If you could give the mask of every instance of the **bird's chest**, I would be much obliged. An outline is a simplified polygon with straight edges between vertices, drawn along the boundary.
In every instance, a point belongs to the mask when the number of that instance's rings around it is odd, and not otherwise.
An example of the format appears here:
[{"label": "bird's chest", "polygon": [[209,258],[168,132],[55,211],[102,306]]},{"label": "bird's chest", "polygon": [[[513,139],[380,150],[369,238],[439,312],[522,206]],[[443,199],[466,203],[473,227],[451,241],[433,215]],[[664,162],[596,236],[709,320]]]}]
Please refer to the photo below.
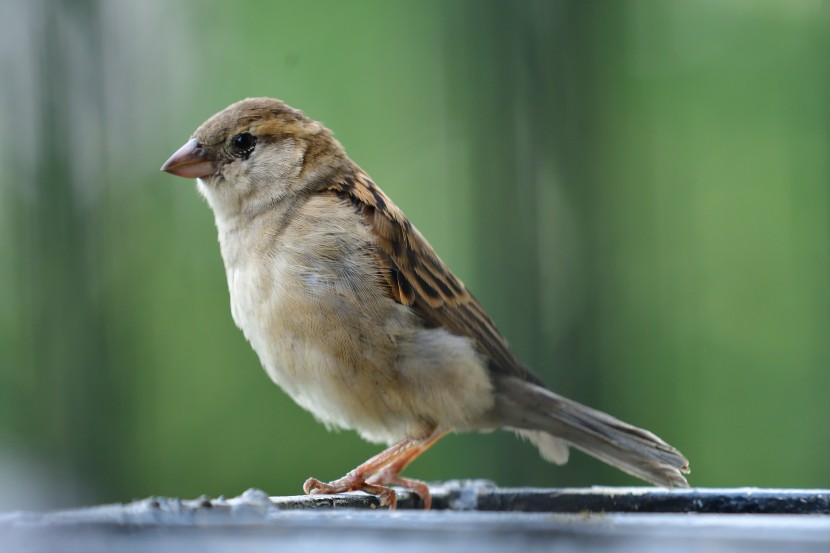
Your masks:
[{"label": "bird's chest", "polygon": [[302,248],[300,252],[288,248],[265,256],[253,257],[227,267],[227,272],[233,318],[253,347],[271,379],[299,404],[330,425],[366,429],[380,438],[385,429],[367,429],[383,419],[392,422],[388,411],[398,409],[393,393],[379,400],[378,390],[394,390],[396,343],[383,326],[395,323],[395,304],[378,293],[369,260],[347,255],[312,256],[305,252],[320,250],[313,248]]},{"label": "bird's chest", "polygon": [[294,396],[295,389],[308,387],[327,379],[326,373],[335,373],[332,366],[338,356],[348,356],[350,343],[342,341],[345,328],[353,326],[354,320],[347,321],[345,315],[347,296],[341,289],[343,285],[335,281],[334,275],[324,273],[307,260],[302,261],[288,254],[275,254],[266,259],[249,262],[227,269],[233,318],[260,357],[271,378]]}]

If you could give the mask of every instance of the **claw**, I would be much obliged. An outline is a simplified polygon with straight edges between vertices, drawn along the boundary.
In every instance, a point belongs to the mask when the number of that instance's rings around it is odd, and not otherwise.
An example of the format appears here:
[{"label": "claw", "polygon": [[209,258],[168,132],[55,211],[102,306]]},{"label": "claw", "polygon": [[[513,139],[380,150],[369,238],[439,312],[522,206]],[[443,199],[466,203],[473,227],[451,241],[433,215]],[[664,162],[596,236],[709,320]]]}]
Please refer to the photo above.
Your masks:
[{"label": "claw", "polygon": [[337,493],[334,491],[319,491],[322,490],[326,490],[326,488],[333,488],[329,485],[315,478],[308,478],[303,485],[303,490],[307,495],[311,495],[315,493]]},{"label": "claw", "polygon": [[422,481],[408,478],[402,477],[394,473],[394,467],[388,467],[367,480],[368,483],[385,487],[390,486],[398,486],[410,490],[420,497],[424,505],[424,510],[429,510],[431,507],[431,494],[426,483]]},{"label": "claw", "polygon": [[392,446],[361,465],[340,479],[327,483],[314,478],[307,479],[303,486],[304,492],[309,495],[341,493],[351,491],[362,491],[377,496],[381,505],[393,510],[397,507],[397,494],[389,485],[397,485],[411,490],[423,500],[425,511],[431,508],[431,497],[428,486],[420,481],[401,477],[400,473],[419,455],[447,433],[443,431],[433,433],[429,438],[420,440],[406,439]]},{"label": "claw", "polygon": [[397,493],[391,488],[383,486],[364,483],[360,490],[372,495],[374,495],[378,497],[381,507],[388,507],[389,510],[396,510],[397,506]]},{"label": "claw", "polygon": [[392,489],[383,485],[369,483],[361,478],[353,477],[344,477],[344,478],[328,483],[323,482],[315,478],[311,478],[307,479],[303,486],[304,492],[308,495],[318,495],[342,493],[352,491],[361,491],[378,497],[381,507],[388,507],[391,511],[397,508],[397,493]]}]

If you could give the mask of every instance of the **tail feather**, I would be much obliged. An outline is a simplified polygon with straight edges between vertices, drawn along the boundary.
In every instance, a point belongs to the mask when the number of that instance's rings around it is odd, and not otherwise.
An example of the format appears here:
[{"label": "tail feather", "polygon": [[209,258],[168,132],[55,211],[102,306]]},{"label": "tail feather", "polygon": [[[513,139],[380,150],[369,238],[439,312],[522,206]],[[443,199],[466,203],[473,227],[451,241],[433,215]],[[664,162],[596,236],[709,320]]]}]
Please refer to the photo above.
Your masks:
[{"label": "tail feather", "polygon": [[514,378],[506,378],[499,383],[497,395],[502,416],[507,419],[508,425],[537,445],[544,458],[561,464],[567,460],[567,445],[572,446],[634,476],[657,485],[687,487],[688,483],[682,473],[689,473],[688,461],[680,452],[649,431],[632,426],[609,415],[566,398],[534,384]]}]

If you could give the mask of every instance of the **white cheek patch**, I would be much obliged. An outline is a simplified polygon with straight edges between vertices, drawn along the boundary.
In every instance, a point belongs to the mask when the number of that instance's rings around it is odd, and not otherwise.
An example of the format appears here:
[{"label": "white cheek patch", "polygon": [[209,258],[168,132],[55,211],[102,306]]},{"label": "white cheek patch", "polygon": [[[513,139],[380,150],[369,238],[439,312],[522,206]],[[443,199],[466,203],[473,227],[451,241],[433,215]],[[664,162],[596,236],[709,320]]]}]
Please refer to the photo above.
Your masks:
[{"label": "white cheek patch", "polygon": [[246,212],[256,212],[267,206],[272,205],[288,195],[293,188],[299,185],[299,178],[302,171],[304,155],[304,143],[291,138],[287,138],[274,142],[260,141],[247,159],[235,158],[223,165],[220,171],[222,176],[212,181],[198,179],[198,188],[218,216],[234,216]]},{"label": "white cheek patch", "polygon": [[302,170],[304,153],[303,149],[299,147],[297,141],[291,138],[287,138],[274,143],[268,143],[259,145],[247,160],[240,164],[243,169],[244,176],[248,178],[251,185],[259,188],[265,186],[273,187],[275,184],[283,188],[296,183]]}]

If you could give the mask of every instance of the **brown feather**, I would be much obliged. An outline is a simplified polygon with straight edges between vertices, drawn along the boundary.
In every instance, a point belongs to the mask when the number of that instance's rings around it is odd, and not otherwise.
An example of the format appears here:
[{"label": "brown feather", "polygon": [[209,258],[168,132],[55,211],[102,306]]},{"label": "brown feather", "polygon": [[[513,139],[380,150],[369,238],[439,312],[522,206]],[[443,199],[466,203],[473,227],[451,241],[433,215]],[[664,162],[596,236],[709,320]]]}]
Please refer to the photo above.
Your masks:
[{"label": "brown feather", "polygon": [[396,301],[413,309],[428,326],[442,326],[454,334],[471,338],[477,349],[488,357],[491,369],[500,374],[512,375],[540,385],[540,379],[521,363],[510,350],[507,343],[474,297],[444,264],[424,237],[411,224],[400,210],[365,173],[357,172],[353,175],[336,179],[324,191],[350,203],[357,212],[363,215],[376,240],[376,257],[387,285],[385,293]]},{"label": "brown feather", "polygon": [[[514,355],[484,310],[389,198],[349,158],[328,129],[275,99],[257,98],[237,102],[202,124],[183,149],[194,163],[207,165],[195,171],[170,171],[185,177],[214,168],[215,173],[200,178],[198,188],[214,209],[228,280],[233,318],[261,358],[267,372],[298,403],[332,426],[355,429],[369,440],[416,444],[420,453],[433,431],[510,428],[533,440],[547,460],[565,462],[569,444],[638,477],[662,485],[686,485],[687,461],[679,452],[649,432],[552,393]],[[360,467],[345,478],[316,489],[330,492],[357,489],[369,482],[374,489],[397,481],[401,457],[370,473]],[[250,132],[259,146],[250,162],[233,148],[236,134]],[[169,169],[182,168],[179,150],[165,165]],[[375,463],[394,448],[368,462]]]}]

